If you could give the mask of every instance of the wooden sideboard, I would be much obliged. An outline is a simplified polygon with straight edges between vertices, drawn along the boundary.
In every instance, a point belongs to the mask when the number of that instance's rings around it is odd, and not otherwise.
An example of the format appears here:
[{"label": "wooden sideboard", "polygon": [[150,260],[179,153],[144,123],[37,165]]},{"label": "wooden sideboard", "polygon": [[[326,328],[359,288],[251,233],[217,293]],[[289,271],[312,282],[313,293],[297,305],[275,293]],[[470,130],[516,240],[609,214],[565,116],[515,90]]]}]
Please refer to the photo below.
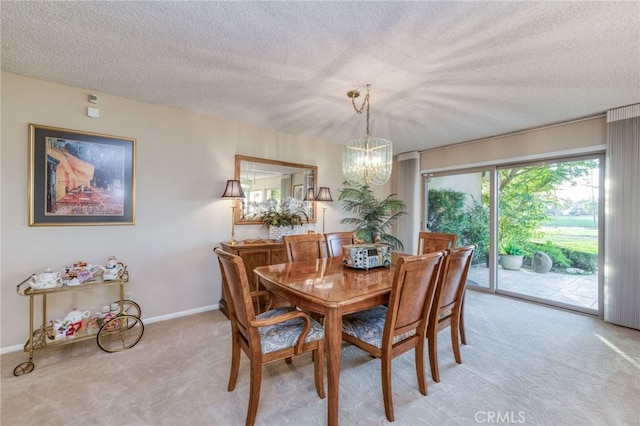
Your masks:
[{"label": "wooden sideboard", "polygon": [[[239,256],[243,259],[249,283],[252,291],[259,289],[253,271],[256,267],[289,262],[288,261],[285,247],[282,241],[268,240],[247,240],[242,241],[235,245],[231,245],[227,243],[220,243],[221,248],[225,251]],[[222,291],[222,297],[219,303],[221,311],[229,318],[225,292],[223,286]]]}]

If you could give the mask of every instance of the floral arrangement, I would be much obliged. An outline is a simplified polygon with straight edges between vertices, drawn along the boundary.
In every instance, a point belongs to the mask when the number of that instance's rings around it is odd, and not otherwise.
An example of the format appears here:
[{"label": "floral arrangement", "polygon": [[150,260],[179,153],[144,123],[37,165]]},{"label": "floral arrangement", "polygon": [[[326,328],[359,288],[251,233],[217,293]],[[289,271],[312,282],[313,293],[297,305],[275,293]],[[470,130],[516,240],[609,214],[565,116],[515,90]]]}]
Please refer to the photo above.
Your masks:
[{"label": "floral arrangement", "polygon": [[288,197],[280,202],[275,199],[266,200],[259,204],[255,217],[261,220],[265,228],[270,226],[279,227],[287,226],[291,227],[302,224],[304,220],[308,222],[308,217],[306,209],[306,203],[292,197]]}]

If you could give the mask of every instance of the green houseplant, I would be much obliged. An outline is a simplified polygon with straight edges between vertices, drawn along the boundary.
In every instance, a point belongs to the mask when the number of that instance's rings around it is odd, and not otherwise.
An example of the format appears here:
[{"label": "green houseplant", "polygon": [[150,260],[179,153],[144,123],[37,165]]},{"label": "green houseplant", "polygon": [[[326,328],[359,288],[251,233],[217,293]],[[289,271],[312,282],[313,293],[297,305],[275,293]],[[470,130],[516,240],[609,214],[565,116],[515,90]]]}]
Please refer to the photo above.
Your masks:
[{"label": "green houseplant", "polygon": [[344,218],[340,223],[353,225],[356,237],[368,243],[373,243],[378,235],[381,242],[397,250],[403,250],[403,243],[389,232],[392,226],[397,219],[403,215],[407,214],[405,210],[406,206],[404,202],[394,198],[396,194],[392,194],[382,200],[376,198],[368,185],[351,185],[344,181],[339,198],[345,210],[356,215],[357,217]]}]

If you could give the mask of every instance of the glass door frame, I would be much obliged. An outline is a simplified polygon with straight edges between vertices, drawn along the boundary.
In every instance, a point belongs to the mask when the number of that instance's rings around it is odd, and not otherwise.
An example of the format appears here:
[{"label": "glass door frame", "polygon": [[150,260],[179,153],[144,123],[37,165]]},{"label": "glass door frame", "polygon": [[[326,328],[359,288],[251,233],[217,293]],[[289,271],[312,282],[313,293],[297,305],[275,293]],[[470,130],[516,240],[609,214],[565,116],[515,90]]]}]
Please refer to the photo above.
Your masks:
[{"label": "glass door frame", "polygon": [[497,243],[496,231],[497,226],[496,189],[497,170],[495,165],[478,167],[455,169],[444,171],[425,173],[422,174],[422,190],[423,198],[421,224],[420,229],[426,232],[427,220],[428,185],[427,180],[430,178],[452,176],[482,172],[487,172],[489,176],[489,245],[490,249],[488,253],[489,257],[489,287],[475,286],[468,286],[468,288],[478,291],[489,293],[496,293],[496,281],[497,273],[496,269],[497,251],[496,247]]},{"label": "glass door frame", "polygon": [[[452,169],[433,172],[422,173],[422,190],[423,198],[421,223],[420,230],[426,230],[428,190],[427,178],[460,175],[477,172],[489,172],[490,180],[490,188],[489,223],[490,231],[489,242],[490,246],[489,255],[489,287],[473,286],[467,286],[468,289],[516,298],[572,311],[604,318],[604,266],[605,192],[605,153],[601,151],[591,153],[546,158],[527,161],[509,162],[469,168]],[[597,274],[598,286],[598,309],[596,310],[554,301],[499,289],[498,282],[498,238],[497,234],[498,224],[498,187],[497,183],[499,170],[517,167],[527,167],[539,165],[597,159],[599,163],[598,192],[598,270]]]}]

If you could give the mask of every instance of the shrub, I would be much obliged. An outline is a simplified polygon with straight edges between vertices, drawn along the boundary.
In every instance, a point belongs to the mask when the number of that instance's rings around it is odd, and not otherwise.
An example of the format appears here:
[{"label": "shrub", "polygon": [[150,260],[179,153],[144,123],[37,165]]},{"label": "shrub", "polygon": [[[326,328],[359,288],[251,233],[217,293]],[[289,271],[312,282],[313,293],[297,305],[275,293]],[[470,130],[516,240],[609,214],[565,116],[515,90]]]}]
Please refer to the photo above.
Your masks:
[{"label": "shrub", "polygon": [[598,267],[598,255],[596,254],[583,252],[574,250],[570,250],[564,249],[565,254],[571,261],[571,267],[578,268],[588,272],[593,273],[597,271]]},{"label": "shrub", "polygon": [[547,254],[551,259],[553,264],[553,268],[566,268],[572,266],[571,260],[565,255],[565,251],[561,248],[555,245],[550,240],[543,244],[537,243],[529,243],[525,244],[525,257],[532,258],[536,251],[541,251]]}]

